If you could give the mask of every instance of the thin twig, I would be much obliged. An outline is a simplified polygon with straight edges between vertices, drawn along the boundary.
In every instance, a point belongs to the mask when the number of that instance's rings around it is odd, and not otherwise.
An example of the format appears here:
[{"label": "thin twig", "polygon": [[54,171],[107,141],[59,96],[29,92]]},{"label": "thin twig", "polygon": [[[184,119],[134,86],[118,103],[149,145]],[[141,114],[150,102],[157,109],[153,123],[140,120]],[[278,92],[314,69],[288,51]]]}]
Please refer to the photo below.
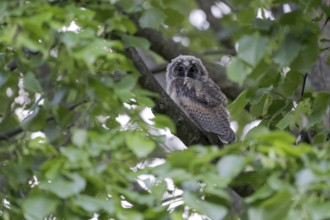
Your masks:
[{"label": "thin twig", "polygon": [[301,93],[301,97],[304,95],[306,82],[308,74],[306,73],[305,73],[303,81]]}]

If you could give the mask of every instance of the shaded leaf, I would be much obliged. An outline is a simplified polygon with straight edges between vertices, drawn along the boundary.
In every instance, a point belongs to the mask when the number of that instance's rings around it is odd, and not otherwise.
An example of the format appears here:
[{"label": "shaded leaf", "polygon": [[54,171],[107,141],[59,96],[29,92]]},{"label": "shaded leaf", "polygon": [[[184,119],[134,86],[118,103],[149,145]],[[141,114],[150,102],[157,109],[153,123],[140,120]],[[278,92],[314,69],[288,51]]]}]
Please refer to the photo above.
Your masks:
[{"label": "shaded leaf", "polygon": [[266,52],[267,46],[269,40],[268,38],[264,36],[260,36],[259,34],[256,34],[252,35],[247,35],[242,37],[239,41],[238,53],[238,57],[240,58],[249,64],[253,66],[256,66],[263,57]]},{"label": "shaded leaf", "polygon": [[273,60],[277,63],[284,67],[289,65],[298,55],[300,50],[302,49],[302,45],[300,43],[298,38],[291,34],[286,34],[278,50],[274,53]]},{"label": "shaded leaf", "polygon": [[145,157],[151,153],[155,148],[156,146],[154,142],[142,134],[138,133],[134,133],[131,135],[126,137],[126,143],[128,147],[128,148],[132,150],[136,156],[141,157]]},{"label": "shaded leaf", "polygon": [[28,72],[28,73],[24,75],[24,88],[29,91],[32,92],[41,92],[42,90],[42,88],[39,82],[36,78],[35,76],[32,72]]},{"label": "shaded leaf", "polygon": [[145,50],[149,49],[150,45],[149,41],[144,38],[136,36],[126,35],[121,35],[123,42],[126,47],[133,47],[140,48]]},{"label": "shaded leaf", "polygon": [[22,126],[24,130],[33,131],[39,131],[43,129],[46,123],[47,118],[47,114],[43,107],[39,106],[37,106],[32,113],[23,120]]},{"label": "shaded leaf", "polygon": [[148,10],[145,10],[139,20],[141,27],[146,28],[153,28],[158,29],[163,22],[165,20],[166,16],[163,12],[156,8],[152,8]]},{"label": "shaded leaf", "polygon": [[252,72],[252,69],[238,58],[234,57],[230,62],[228,65],[227,70],[227,75],[229,79],[242,85],[247,76]]}]

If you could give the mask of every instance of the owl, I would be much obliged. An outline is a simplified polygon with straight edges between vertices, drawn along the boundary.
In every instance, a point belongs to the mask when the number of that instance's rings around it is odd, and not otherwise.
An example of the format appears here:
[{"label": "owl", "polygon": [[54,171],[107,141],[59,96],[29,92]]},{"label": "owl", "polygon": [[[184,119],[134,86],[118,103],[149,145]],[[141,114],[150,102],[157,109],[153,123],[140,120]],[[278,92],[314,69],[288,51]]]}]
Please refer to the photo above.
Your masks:
[{"label": "owl", "polygon": [[167,66],[166,81],[166,89],[168,94],[174,101],[197,126],[205,131],[217,134],[217,135],[222,143],[226,144],[234,142],[236,138],[235,134],[230,127],[229,120],[229,113],[227,109],[227,99],[218,86],[208,77],[208,73],[201,60],[193,56],[185,55],[180,55],[172,60]]}]

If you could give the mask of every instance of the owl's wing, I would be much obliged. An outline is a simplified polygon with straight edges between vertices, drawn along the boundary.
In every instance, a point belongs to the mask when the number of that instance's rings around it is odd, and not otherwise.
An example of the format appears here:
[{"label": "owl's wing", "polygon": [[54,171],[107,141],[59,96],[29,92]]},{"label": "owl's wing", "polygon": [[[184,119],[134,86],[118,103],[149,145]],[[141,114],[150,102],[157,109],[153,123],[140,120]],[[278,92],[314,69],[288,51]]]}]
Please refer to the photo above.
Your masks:
[{"label": "owl's wing", "polygon": [[[218,86],[211,80],[205,81],[195,81],[193,88],[190,87],[190,91],[187,95],[183,94],[178,98],[185,112],[205,131],[217,134],[223,143],[230,143],[236,140],[235,132],[230,128],[228,111],[227,110],[227,100],[226,96],[222,93]],[[191,95],[194,90],[195,94]]]}]

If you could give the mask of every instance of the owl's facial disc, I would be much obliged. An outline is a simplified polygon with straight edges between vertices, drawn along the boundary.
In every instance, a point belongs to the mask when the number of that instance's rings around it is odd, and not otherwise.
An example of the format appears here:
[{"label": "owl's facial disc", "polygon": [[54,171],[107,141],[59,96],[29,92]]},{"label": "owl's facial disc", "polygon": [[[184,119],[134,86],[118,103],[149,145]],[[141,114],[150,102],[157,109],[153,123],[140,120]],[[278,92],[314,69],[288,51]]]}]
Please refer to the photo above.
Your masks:
[{"label": "owl's facial disc", "polygon": [[198,67],[194,64],[189,67],[188,68],[185,73],[186,77],[189,77],[195,79],[199,77],[200,75],[200,71]]},{"label": "owl's facial disc", "polygon": [[198,66],[195,61],[191,60],[180,60],[174,65],[173,69],[174,77],[187,77],[195,79],[199,77],[201,75],[200,68],[198,68]]},{"label": "owl's facial disc", "polygon": [[185,75],[186,67],[184,65],[178,64],[173,68],[174,75],[178,77],[185,77]]}]

